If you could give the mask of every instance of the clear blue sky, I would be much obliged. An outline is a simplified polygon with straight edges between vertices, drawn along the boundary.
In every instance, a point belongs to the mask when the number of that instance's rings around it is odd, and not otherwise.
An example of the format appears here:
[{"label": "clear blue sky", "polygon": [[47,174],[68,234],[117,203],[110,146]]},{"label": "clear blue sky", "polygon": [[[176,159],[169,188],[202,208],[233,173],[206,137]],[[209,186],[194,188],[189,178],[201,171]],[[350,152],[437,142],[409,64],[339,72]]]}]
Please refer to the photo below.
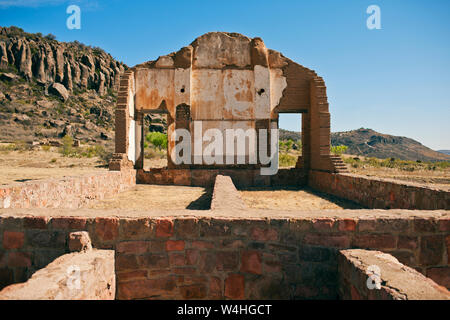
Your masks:
[{"label": "clear blue sky", "polygon": [[[266,46],[281,52],[286,56],[303,65],[314,70],[326,80],[332,120],[332,131],[342,131],[366,127],[384,133],[411,137],[434,149],[450,149],[450,0],[388,0],[323,0],[293,1],[273,0],[181,1],[99,0],[95,1],[33,0],[0,0],[0,26],[16,25],[28,32],[52,33],[61,41],[77,40],[89,45],[102,47],[114,57],[131,66],[177,50],[193,41],[197,36],[210,31],[238,32],[251,37],[260,36],[265,42]],[[70,30],[66,28],[66,9],[69,4],[77,4],[82,9],[81,30]],[[381,8],[381,30],[370,30],[366,27],[367,7],[373,3]],[[299,121],[294,116],[280,119],[280,126],[288,129],[299,130]]]}]

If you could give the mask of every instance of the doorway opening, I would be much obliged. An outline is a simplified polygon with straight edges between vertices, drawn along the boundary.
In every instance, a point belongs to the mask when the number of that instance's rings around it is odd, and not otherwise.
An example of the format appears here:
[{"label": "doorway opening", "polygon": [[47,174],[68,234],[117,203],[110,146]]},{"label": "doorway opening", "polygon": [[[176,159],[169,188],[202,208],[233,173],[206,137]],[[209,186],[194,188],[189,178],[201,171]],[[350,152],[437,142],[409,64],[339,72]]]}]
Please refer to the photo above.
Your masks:
[{"label": "doorway opening", "polygon": [[279,168],[289,168],[298,167],[298,163],[301,159],[302,155],[302,113],[280,113],[278,118],[279,138]]},{"label": "doorway opening", "polygon": [[144,115],[143,124],[143,148],[144,158],[143,169],[147,171],[151,169],[167,167],[168,163],[167,157],[168,143],[167,133],[168,125],[166,113],[148,113]]}]

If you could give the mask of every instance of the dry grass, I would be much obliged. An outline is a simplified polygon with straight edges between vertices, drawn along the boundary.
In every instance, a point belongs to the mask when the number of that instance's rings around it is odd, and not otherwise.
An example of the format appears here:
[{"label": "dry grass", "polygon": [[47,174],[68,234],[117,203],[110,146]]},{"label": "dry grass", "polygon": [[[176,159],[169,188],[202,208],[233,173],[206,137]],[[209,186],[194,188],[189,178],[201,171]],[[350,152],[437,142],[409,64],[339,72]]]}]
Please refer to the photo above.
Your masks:
[{"label": "dry grass", "polygon": [[307,188],[296,189],[294,188],[289,189],[255,188],[250,188],[240,191],[242,199],[249,208],[258,209],[291,210],[314,210],[337,209],[357,209],[362,207],[352,202],[347,201],[328,195],[312,191],[311,189]]},{"label": "dry grass", "polygon": [[62,156],[58,151],[58,148],[49,148],[47,152],[38,147],[39,148],[34,150],[12,151],[0,151],[0,185],[5,185],[13,183],[54,178],[60,178],[68,176],[77,176],[88,173],[103,172],[108,169],[97,167],[101,164],[101,160],[97,158],[71,158]]},{"label": "dry grass", "polygon": [[113,197],[90,204],[89,208],[100,209],[121,209],[140,210],[163,209],[170,209],[174,210],[179,209],[208,210],[210,206],[211,195],[209,191],[199,187],[173,186],[145,185],[139,185],[127,191],[121,193]]}]

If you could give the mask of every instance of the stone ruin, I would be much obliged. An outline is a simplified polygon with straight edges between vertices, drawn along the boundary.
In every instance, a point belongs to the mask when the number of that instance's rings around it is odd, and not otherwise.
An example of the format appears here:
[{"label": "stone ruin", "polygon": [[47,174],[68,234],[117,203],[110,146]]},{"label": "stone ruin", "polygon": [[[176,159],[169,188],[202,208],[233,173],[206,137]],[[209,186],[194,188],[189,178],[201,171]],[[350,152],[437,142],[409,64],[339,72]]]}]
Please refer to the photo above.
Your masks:
[{"label": "stone ruin", "polygon": [[[108,172],[59,180],[37,181],[0,187],[0,290],[0,299],[394,299],[449,299],[450,277],[450,192],[410,183],[365,177],[347,173],[339,158],[330,155],[330,118],[324,80],[312,71],[265,47],[261,39],[226,33],[207,33],[180,51],[134,67],[122,74],[116,113],[116,138],[115,153]],[[203,134],[211,128],[224,132],[228,129],[269,129],[278,127],[278,115],[285,112],[302,114],[302,155],[293,169],[281,169],[274,175],[261,175],[263,163],[205,163],[204,157],[188,163],[177,163],[169,156],[167,168],[143,170],[143,118],[146,113],[167,114],[169,137],[180,128],[191,134],[192,144],[204,145]],[[138,183],[214,187],[210,210],[120,210],[86,209],[87,203],[112,196],[133,187]],[[358,203],[366,209],[348,210],[260,210],[247,208],[236,188],[251,186],[303,186]],[[63,285],[67,266],[79,264],[84,286],[75,290]],[[243,156],[247,161],[262,148],[271,151],[273,145],[253,142],[246,146]],[[171,141],[168,146],[168,155],[177,147]],[[195,131],[196,121],[202,121],[202,130]]]},{"label": "stone ruin", "polygon": [[[110,165],[110,170],[119,170],[124,167],[133,167],[137,170],[138,182],[162,184],[182,184],[187,185],[212,184],[216,173],[225,173],[237,179],[239,185],[295,185],[305,184],[309,170],[329,172],[343,172],[345,168],[339,158],[330,155],[330,115],[324,80],[313,71],[294,62],[276,51],[267,49],[260,37],[252,39],[235,33],[212,32],[199,37],[190,45],[176,52],[136,66],[126,71],[120,82],[119,95],[116,112],[116,128],[115,153]],[[262,164],[244,164],[228,163],[225,159],[230,151],[225,146],[220,164],[207,164],[204,159],[192,160],[189,165],[175,164],[169,156],[167,169],[143,171],[143,120],[146,113],[167,113],[168,138],[178,129],[186,129],[192,137],[192,147],[198,142],[204,148],[209,144],[202,139],[207,129],[219,129],[225,138],[227,129],[255,129],[257,137],[246,145],[245,160],[260,154],[259,129],[278,129],[278,118],[280,113],[293,113],[302,114],[302,156],[298,159],[296,168],[289,171],[283,170],[274,177],[261,177],[258,168]],[[171,155],[175,147],[175,141],[169,139],[167,154]],[[200,130],[195,129],[195,121],[202,124]],[[265,149],[270,151],[271,147],[268,139]]]}]

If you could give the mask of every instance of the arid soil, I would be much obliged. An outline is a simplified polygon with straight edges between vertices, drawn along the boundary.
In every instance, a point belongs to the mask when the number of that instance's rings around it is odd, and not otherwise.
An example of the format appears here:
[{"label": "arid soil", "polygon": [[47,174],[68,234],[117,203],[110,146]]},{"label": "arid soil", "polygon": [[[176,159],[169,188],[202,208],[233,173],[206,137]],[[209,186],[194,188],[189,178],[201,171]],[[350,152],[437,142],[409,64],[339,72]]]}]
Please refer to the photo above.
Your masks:
[{"label": "arid soil", "polygon": [[57,148],[52,148],[48,151],[39,150],[23,151],[0,151],[0,185],[5,185],[13,183],[24,182],[34,180],[40,180],[54,178],[60,178],[68,176],[76,176],[89,173],[106,171],[107,169],[99,166],[103,165],[97,157],[89,158],[79,158],[63,157],[57,150]]},{"label": "arid soil", "polygon": [[299,189],[293,188],[274,189],[270,188],[250,188],[240,191],[242,199],[249,208],[256,209],[290,210],[315,210],[338,209],[358,209],[362,208],[360,205],[325,194],[316,192],[308,188],[303,188]]},{"label": "arid soil", "polygon": [[200,187],[176,186],[144,185],[138,185],[135,187],[110,198],[92,203],[88,208],[99,209],[118,209],[141,210],[164,209],[181,209],[206,210],[210,209],[211,191]]}]

